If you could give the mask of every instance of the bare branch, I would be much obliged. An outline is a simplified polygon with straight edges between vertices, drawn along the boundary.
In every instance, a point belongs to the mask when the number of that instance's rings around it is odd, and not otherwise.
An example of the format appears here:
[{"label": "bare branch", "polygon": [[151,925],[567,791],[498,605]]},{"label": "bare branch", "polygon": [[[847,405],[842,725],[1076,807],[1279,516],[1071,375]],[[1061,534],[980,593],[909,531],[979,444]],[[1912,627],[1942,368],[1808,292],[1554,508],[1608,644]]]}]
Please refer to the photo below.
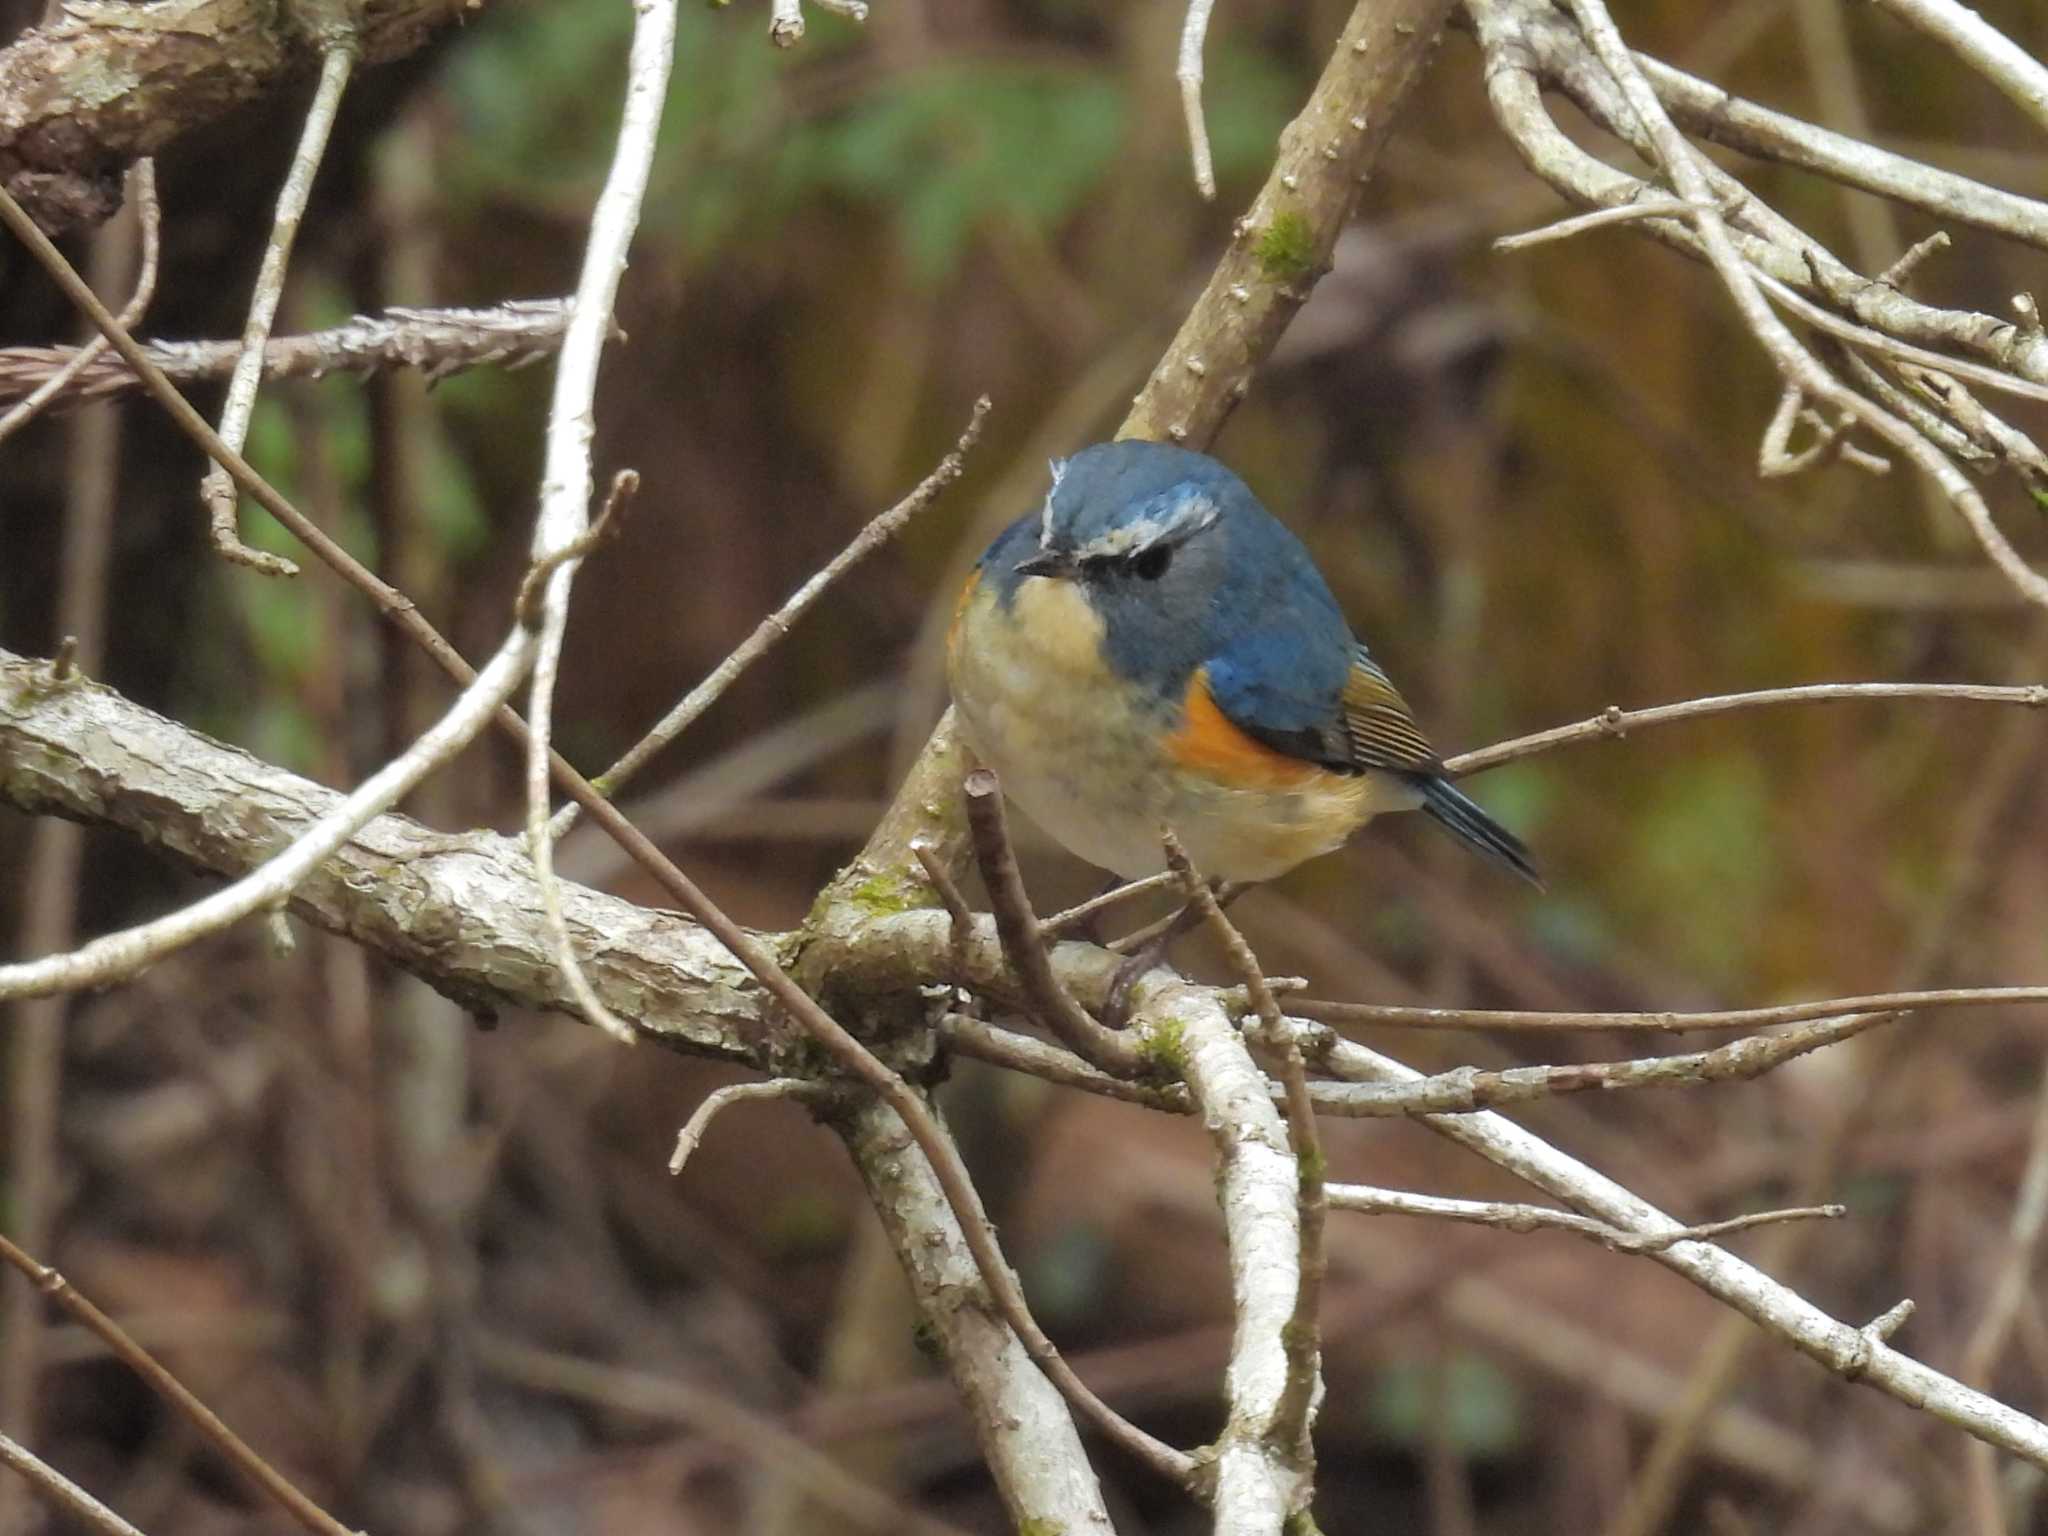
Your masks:
[{"label": "bare branch", "polygon": [[1193,866],[1176,836],[1169,829],[1163,836],[1165,856],[1191,906],[1198,911],[1221,942],[1252,1001],[1262,1029],[1262,1044],[1280,1060],[1289,1147],[1295,1162],[1299,1242],[1298,1275],[1293,1310],[1281,1334],[1288,1360],[1288,1378],[1274,1410],[1268,1434],[1282,1447],[1292,1447],[1305,1474],[1314,1469],[1314,1450],[1308,1432],[1320,1389],[1320,1305],[1325,1269],[1325,1163],[1302,1053],[1249,945],[1226,917],[1216,897]]},{"label": "bare branch", "polygon": [[1898,1016],[1894,1013],[1868,1013],[1819,1020],[1776,1035],[1751,1036],[1704,1052],[1607,1062],[1508,1068],[1490,1071],[1467,1066],[1394,1085],[1317,1085],[1314,1104],[1322,1113],[1365,1117],[1471,1113],[1485,1108],[1580,1091],[1704,1085],[1753,1078],[1799,1056],[1852,1037]]},{"label": "bare branch", "polygon": [[550,404],[537,517],[531,547],[532,565],[547,572],[540,588],[538,633],[529,697],[525,787],[527,844],[542,898],[543,918],[559,967],[586,1017],[623,1045],[632,1043],[635,1032],[602,1003],[584,972],[568,931],[554,864],[549,792],[553,769],[550,741],[552,710],[573,581],[589,539],[595,392],[602,353],[654,156],[674,50],[676,0],[635,0],[621,125],[611,164],[594,208]]},{"label": "bare branch", "polygon": [[[1672,116],[1689,131],[1747,154],[1817,172],[1843,184],[1917,207],[1936,217],[2048,248],[2048,204],[1963,177],[1752,103],[1639,52],[1636,60]],[[1888,273],[1879,280],[1900,287],[1898,278]]]},{"label": "bare branch", "polygon": [[870,1199],[908,1278],[921,1316],[929,1321],[953,1383],[1014,1526],[1020,1531],[1105,1532],[1113,1529],[1071,1411],[1018,1334],[1011,1328],[936,1170],[888,1108],[873,1102],[856,1109],[840,1129]]},{"label": "bare branch", "polygon": [[286,902],[297,884],[373,819],[404,796],[431,771],[453,757],[477,734],[517,686],[533,656],[532,636],[516,625],[496,655],[435,726],[305,831],[289,848],[229,887],[162,918],[93,941],[68,953],[0,967],[0,1000],[104,986],[132,977],[168,954],[256,912]]},{"label": "bare branch", "polygon": [[1178,881],[1171,869],[1137,880],[1121,883],[1114,888],[1044,919],[1040,923],[1041,934],[1048,938],[1056,937],[1085,924],[1102,912],[1139,897],[1166,889]]},{"label": "bare branch", "polygon": [[[375,316],[359,316],[328,330],[270,339],[263,352],[263,380],[404,368],[419,369],[431,382],[472,366],[496,365],[515,370],[557,350],[568,319],[568,303],[560,300],[511,301],[491,309],[392,307]],[[0,401],[32,392],[86,351],[92,354],[69,385],[55,394],[50,409],[61,411],[89,401],[143,390],[145,383],[125,359],[100,352],[107,342],[103,335],[80,347],[0,347]],[[138,348],[163,377],[179,384],[225,378],[239,354],[239,343],[143,341]]]},{"label": "bare branch", "polygon": [[708,1094],[681,1129],[667,1167],[670,1175],[680,1175],[690,1157],[701,1143],[713,1119],[723,1110],[736,1103],[773,1100],[818,1100],[827,1090],[809,1079],[775,1078],[764,1081],[729,1084]]},{"label": "bare branch", "polygon": [[966,974],[965,953],[972,936],[974,921],[973,914],[957,884],[943,862],[923,843],[913,843],[911,850],[920,863],[947,913],[949,921],[949,982],[957,988],[961,977]]},{"label": "bare branch", "polygon": [[[22,34],[0,53],[0,190],[33,203],[36,220],[54,235],[97,223],[114,211],[119,173],[132,159],[151,154],[313,70],[324,40],[291,12],[265,0],[163,0],[145,11],[123,5],[48,7],[49,22]],[[437,31],[470,15],[467,0],[381,0],[365,9],[364,61],[379,63],[413,52]]]},{"label": "bare branch", "polygon": [[1567,1012],[1522,1010],[1448,1009],[1290,999],[1290,1010],[1319,1021],[1374,1027],[1532,1031],[1649,1030],[1670,1031],[1748,1029],[1863,1013],[1896,1013],[1946,1007],[2007,1006],[2048,1002],[2048,987],[2023,986],[1909,991],[1835,998],[1767,1007],[1699,1012]]},{"label": "bare branch", "polygon": [[[1146,1061],[1134,1040],[1091,1019],[1055,976],[1008,837],[1000,787],[995,774],[984,768],[969,774],[963,787],[974,846],[1004,951],[1033,1013],[1073,1051],[1099,1069],[1130,1077],[1142,1071]],[[936,857],[924,849],[923,858],[936,864]]]},{"label": "bare branch", "polygon": [[[1216,1530],[1276,1535],[1312,1493],[1313,1464],[1306,1441],[1287,1442],[1275,1435],[1295,1372],[1286,1334],[1299,1297],[1301,1244],[1296,1163],[1267,1081],[1215,994],[1156,970],[1136,984],[1132,1029],[1144,1032],[1156,1054],[1178,1060],[1191,1099],[1211,1141],[1231,1272],[1233,1333],[1226,1383],[1229,1422],[1214,1447]],[[1308,1408],[1310,1420],[1321,1391],[1318,1379]]]},{"label": "bare branch", "polygon": [[[244,445],[262,367],[262,356],[281,297],[292,250],[339,106],[359,53],[360,4],[336,5],[335,22],[324,40],[319,81],[278,198],[271,231],[266,242],[241,341],[241,350],[229,382],[219,427],[220,438],[238,453]],[[200,496],[208,511],[210,536],[218,554],[266,575],[295,575],[298,567],[285,558],[251,549],[238,537],[236,490],[224,467],[216,462],[203,477]]]},{"label": "bare branch", "polygon": [[1433,1196],[1352,1184],[1330,1184],[1326,1192],[1330,1207],[1367,1214],[1387,1214],[1432,1217],[1493,1227],[1518,1234],[1550,1229],[1582,1236],[1622,1254],[1648,1254],[1661,1252],[1680,1242],[1706,1241],[1761,1226],[1791,1221],[1840,1219],[1847,1214],[1845,1206],[1837,1204],[1771,1210],[1645,1234],[1572,1213],[1534,1205]]},{"label": "bare branch", "polygon": [[1203,104],[1203,51],[1214,0],[1188,0],[1178,54],[1176,76],[1180,90],[1197,188],[1204,199],[1213,201],[1217,190]]},{"label": "bare branch", "polygon": [[1194,1105],[1181,1084],[1151,1085],[1106,1073],[1075,1054],[1033,1036],[1006,1029],[957,1013],[949,1013],[939,1022],[940,1034],[946,1045],[964,1055],[1027,1074],[1049,1082],[1175,1114],[1192,1114]]},{"label": "bare branch", "polygon": [[540,601],[548,579],[556,567],[569,560],[581,560],[618,535],[623,523],[623,512],[638,492],[641,482],[638,472],[631,469],[616,471],[598,516],[577,539],[530,564],[522,580],[513,606],[516,621],[529,628],[538,628],[541,621]]},{"label": "bare branch", "polygon": [[1805,296],[1795,287],[1767,273],[1756,273],[1756,282],[1770,297],[1814,327],[1839,340],[1903,361],[1943,370],[1976,383],[2029,400],[2048,401],[2048,385],[1948,355],[1898,339],[1872,327],[1844,319]]},{"label": "bare branch", "polygon": [[1507,253],[1566,239],[1590,231],[1651,218],[1683,218],[1690,209],[1681,199],[1651,197],[1618,206],[1599,209],[1562,219],[1537,229],[1496,238],[1492,243],[1496,251]]},{"label": "bare branch", "polygon": [[85,1490],[9,1437],[0,1434],[0,1461],[24,1477],[46,1500],[103,1536],[144,1536],[141,1532]]},{"label": "bare branch", "polygon": [[[292,845],[342,803],[341,795],[169,721],[82,677],[52,690],[43,665],[0,651],[0,800],[31,814],[56,814],[125,831],[189,868],[237,878],[261,867],[274,849]],[[531,866],[519,842],[482,832],[446,837],[397,814],[374,820],[292,890],[293,915],[361,943],[428,981],[476,1013],[519,1007],[576,1013],[549,956]],[[632,1017],[654,1040],[771,1075],[786,1075],[811,1053],[801,1031],[766,1006],[760,990],[711,934],[674,914],[572,886],[564,899],[578,931],[606,940],[592,972],[610,1007]],[[990,970],[1002,968],[991,933],[987,944]]]},{"label": "bare branch", "polygon": [[1693,699],[1679,703],[1628,710],[1613,705],[1595,717],[1451,757],[1443,766],[1453,777],[1474,774],[1562,746],[1592,739],[1621,739],[1637,730],[1753,708],[1816,703],[1913,699],[2016,705],[2033,708],[2048,707],[2048,684],[2016,686],[1914,683],[1842,683],[1807,685]]}]

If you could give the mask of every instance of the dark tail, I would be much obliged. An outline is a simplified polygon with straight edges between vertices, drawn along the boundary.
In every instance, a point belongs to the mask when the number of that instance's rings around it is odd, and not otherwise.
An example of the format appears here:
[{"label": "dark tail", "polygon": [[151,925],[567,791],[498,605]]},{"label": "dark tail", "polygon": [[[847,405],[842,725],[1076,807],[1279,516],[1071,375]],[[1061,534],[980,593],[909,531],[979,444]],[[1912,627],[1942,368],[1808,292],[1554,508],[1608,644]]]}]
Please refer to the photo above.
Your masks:
[{"label": "dark tail", "polygon": [[1433,776],[1416,780],[1423,799],[1422,809],[1455,836],[1494,862],[1521,876],[1541,890],[1545,885],[1526,847],[1481,807],[1443,776]]}]

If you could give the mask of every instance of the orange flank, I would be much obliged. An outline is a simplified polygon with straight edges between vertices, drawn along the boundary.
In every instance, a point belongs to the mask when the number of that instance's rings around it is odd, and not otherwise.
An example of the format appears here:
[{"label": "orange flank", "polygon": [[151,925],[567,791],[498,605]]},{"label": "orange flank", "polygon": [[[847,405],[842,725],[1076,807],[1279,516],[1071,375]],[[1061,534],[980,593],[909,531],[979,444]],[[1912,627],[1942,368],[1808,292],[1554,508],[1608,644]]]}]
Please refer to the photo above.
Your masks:
[{"label": "orange flank", "polygon": [[1184,722],[1164,741],[1167,753],[1179,766],[1202,774],[1227,787],[1273,791],[1300,790],[1332,776],[1330,770],[1272,749],[1244,732],[1223,714],[1210,693],[1204,669],[1198,669],[1190,680],[1184,699]]},{"label": "orange flank", "polygon": [[960,592],[947,634],[947,651],[949,657],[957,651],[960,635],[968,607],[978,588],[981,577],[981,568],[977,565],[970,573]]}]

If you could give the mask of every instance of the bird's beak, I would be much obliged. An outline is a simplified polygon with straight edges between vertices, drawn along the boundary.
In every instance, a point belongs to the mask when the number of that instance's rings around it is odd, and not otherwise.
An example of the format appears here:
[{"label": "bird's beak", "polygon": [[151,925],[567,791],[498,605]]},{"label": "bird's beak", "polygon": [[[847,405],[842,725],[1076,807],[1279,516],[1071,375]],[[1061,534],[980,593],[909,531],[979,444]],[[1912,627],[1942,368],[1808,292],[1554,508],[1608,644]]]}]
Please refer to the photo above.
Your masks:
[{"label": "bird's beak", "polygon": [[1070,553],[1053,549],[1042,549],[1038,552],[1019,562],[1015,568],[1019,576],[1040,576],[1058,579],[1070,577],[1075,572],[1075,563]]}]

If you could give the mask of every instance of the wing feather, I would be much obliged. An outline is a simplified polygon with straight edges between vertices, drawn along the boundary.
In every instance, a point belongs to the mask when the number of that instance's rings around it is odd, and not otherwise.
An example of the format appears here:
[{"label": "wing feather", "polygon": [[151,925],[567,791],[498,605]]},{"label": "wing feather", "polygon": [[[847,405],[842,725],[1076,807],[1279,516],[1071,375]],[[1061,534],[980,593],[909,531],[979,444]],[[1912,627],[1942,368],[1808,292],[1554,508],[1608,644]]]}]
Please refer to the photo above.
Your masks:
[{"label": "wing feather", "polygon": [[1434,774],[1441,762],[1414,718],[1413,713],[1391,681],[1363,647],[1356,647],[1341,698],[1351,760],[1359,767],[1406,773]]}]

